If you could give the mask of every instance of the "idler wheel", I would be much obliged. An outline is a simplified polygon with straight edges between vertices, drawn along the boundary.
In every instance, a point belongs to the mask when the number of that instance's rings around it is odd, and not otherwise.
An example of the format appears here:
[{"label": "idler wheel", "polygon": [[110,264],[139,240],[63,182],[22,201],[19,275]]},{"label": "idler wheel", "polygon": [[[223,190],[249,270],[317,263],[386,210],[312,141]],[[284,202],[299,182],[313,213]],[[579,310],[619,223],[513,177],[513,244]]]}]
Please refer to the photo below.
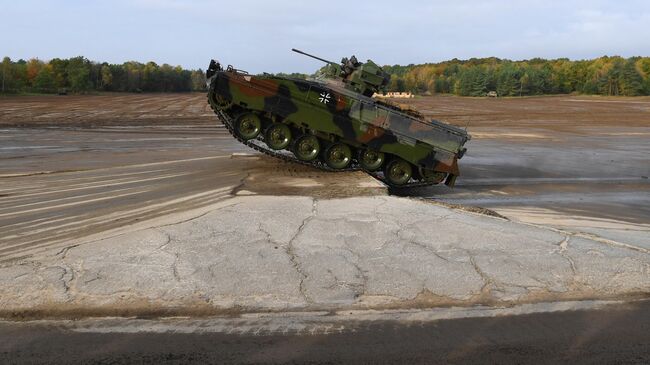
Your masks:
[{"label": "idler wheel", "polygon": [[352,152],[349,146],[343,143],[334,143],[327,147],[324,154],[324,160],[329,167],[336,169],[343,169],[347,167],[351,163],[352,159]]},{"label": "idler wheel", "polygon": [[212,93],[210,99],[209,97],[209,101],[216,109],[221,110],[225,110],[229,109],[232,105],[232,101],[227,100],[224,96],[220,95],[221,94]]},{"label": "idler wheel", "polygon": [[411,164],[404,160],[400,158],[395,157],[386,164],[384,168],[384,176],[387,182],[391,185],[398,186],[406,184],[410,179],[412,175],[412,168]]},{"label": "idler wheel", "polygon": [[268,127],[265,133],[265,141],[269,148],[276,150],[282,150],[288,147],[291,142],[291,131],[289,127],[285,124],[281,123],[274,123],[269,127]]},{"label": "idler wheel", "polygon": [[375,171],[379,169],[382,165],[384,163],[385,157],[384,153],[371,149],[363,149],[359,151],[358,162],[362,168],[368,171]]},{"label": "idler wheel", "polygon": [[311,161],[315,160],[318,156],[320,151],[320,143],[317,137],[313,135],[306,134],[297,138],[294,144],[293,151],[294,155],[300,160],[305,161]]},{"label": "idler wheel", "polygon": [[246,140],[250,140],[258,137],[261,131],[262,125],[260,118],[256,115],[252,113],[248,113],[239,117],[236,122],[235,128],[237,133],[242,139]]}]

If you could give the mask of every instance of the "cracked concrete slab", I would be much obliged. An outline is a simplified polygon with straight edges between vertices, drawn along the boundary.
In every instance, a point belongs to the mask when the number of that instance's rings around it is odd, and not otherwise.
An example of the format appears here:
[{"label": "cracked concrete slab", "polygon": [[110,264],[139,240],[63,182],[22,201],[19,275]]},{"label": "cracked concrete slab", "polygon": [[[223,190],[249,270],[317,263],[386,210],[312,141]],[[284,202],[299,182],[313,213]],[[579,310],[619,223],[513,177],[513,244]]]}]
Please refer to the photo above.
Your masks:
[{"label": "cracked concrete slab", "polygon": [[278,196],[239,196],[212,211],[183,221],[145,229],[53,251],[39,259],[4,264],[0,269],[0,304],[5,316],[39,313],[53,315],[77,312],[115,314],[163,311],[177,314],[269,311],[414,308],[454,305],[501,305],[558,300],[597,299],[646,296],[650,291],[650,255],[633,245],[644,240],[641,233],[627,243],[587,237],[556,229],[509,221],[505,219],[467,212],[418,200],[383,196],[330,199]]}]

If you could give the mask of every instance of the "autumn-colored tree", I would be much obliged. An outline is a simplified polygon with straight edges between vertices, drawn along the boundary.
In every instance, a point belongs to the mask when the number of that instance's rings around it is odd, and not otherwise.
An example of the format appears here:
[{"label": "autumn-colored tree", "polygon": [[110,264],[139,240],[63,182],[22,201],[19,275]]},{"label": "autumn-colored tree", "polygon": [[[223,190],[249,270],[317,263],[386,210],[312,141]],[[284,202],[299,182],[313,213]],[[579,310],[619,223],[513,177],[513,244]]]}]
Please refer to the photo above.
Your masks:
[{"label": "autumn-colored tree", "polygon": [[109,90],[111,87],[113,83],[113,74],[109,65],[107,64],[103,64],[100,71],[101,77],[101,88],[104,90]]},{"label": "autumn-colored tree", "polygon": [[27,84],[31,86],[34,85],[34,81],[37,76],[43,67],[43,62],[37,59],[38,58],[33,58],[28,61],[26,65]]},{"label": "autumn-colored tree", "polygon": [[206,86],[206,77],[204,72],[200,69],[198,70],[192,71],[191,77],[192,83],[192,91],[204,91],[207,89]]}]

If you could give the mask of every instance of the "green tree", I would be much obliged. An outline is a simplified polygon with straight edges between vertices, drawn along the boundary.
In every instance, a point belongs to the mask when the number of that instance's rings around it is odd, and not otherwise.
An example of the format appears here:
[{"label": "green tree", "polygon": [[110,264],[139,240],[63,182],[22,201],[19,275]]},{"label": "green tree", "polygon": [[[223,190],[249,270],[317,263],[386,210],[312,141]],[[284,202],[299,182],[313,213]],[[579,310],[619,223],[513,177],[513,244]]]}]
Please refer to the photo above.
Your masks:
[{"label": "green tree", "polygon": [[9,57],[4,57],[2,63],[2,82],[1,89],[2,93],[5,93],[9,88],[9,84],[10,86],[12,82],[11,75],[11,69],[12,65],[11,60]]},{"label": "green tree", "polygon": [[524,95],[528,95],[530,93],[531,83],[530,77],[528,72],[527,72],[519,79],[519,83],[518,92],[520,96]]},{"label": "green tree", "polygon": [[643,79],[636,67],[636,59],[630,58],[632,59],[628,59],[622,67],[620,79],[621,94],[628,96],[637,96],[642,94],[644,90]]},{"label": "green tree", "polygon": [[155,62],[149,62],[145,64],[142,70],[142,81],[141,90],[149,92],[156,91],[160,91],[162,86],[162,76],[159,67]]},{"label": "green tree", "polygon": [[516,90],[517,84],[516,80],[518,79],[517,75],[517,71],[514,65],[508,62],[501,65],[501,67],[498,73],[497,82],[497,89],[498,95],[503,96],[514,96],[518,90]]},{"label": "green tree", "polygon": [[39,92],[43,92],[47,93],[55,91],[56,87],[56,82],[52,71],[51,66],[47,65],[41,68],[34,80],[34,89]]},{"label": "green tree", "polygon": [[73,92],[79,92],[83,93],[88,91],[91,87],[90,72],[90,66],[88,61],[83,57],[79,56],[70,59],[67,66],[68,81]]},{"label": "green tree", "polygon": [[471,73],[470,72],[471,78],[470,96],[478,97],[479,96],[485,96],[487,91],[487,78],[485,72],[479,67],[473,67]]},{"label": "green tree", "polygon": [[601,95],[616,96],[620,94],[620,80],[624,63],[617,59],[613,60],[604,60],[605,64],[603,66],[598,72],[599,77],[597,83]]}]

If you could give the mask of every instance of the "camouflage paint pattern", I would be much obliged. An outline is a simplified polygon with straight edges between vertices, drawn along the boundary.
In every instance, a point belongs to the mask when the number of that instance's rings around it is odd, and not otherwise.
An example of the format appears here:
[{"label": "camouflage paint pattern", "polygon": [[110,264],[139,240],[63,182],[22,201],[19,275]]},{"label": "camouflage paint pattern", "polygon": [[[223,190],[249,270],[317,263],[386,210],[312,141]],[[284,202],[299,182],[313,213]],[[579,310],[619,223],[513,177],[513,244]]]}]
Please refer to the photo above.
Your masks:
[{"label": "camouflage paint pattern", "polygon": [[299,80],[269,76],[254,76],[232,70],[225,71],[221,70],[215,73],[210,80],[214,94],[211,98],[217,97],[228,102],[226,112],[243,111],[257,113],[261,116],[307,131],[325,140],[339,140],[355,148],[368,147],[389,154],[398,156],[416,166],[447,173],[455,176],[459,175],[457,160],[465,143],[470,137],[464,130],[435,121],[422,120],[385,105],[380,104],[375,100],[345,88],[335,82]]}]

